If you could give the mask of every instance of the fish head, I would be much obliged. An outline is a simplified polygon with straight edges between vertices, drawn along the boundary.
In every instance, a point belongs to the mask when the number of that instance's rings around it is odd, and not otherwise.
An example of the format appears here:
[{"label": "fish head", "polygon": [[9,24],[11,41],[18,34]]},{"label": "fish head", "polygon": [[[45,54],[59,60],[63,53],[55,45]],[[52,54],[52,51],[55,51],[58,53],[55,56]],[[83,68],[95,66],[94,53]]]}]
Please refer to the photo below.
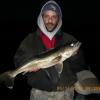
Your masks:
[{"label": "fish head", "polygon": [[63,52],[62,53],[62,57],[63,55],[64,59],[68,58],[76,54],[81,45],[81,42],[77,41],[79,42],[74,42],[68,45],[68,44],[64,46]]}]

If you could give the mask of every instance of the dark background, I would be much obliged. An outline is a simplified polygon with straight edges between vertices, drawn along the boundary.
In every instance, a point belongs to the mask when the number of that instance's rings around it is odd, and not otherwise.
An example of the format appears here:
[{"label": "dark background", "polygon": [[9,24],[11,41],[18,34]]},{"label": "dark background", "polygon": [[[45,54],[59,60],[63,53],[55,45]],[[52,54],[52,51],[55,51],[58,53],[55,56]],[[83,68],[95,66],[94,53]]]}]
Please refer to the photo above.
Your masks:
[{"label": "dark background", "polygon": [[[1,13],[0,16],[0,73],[4,72],[8,70],[14,69],[13,58],[14,55],[20,43],[24,38],[27,34],[35,30],[37,26],[36,24],[37,20],[37,17],[42,6],[47,0],[26,0],[28,1],[20,0],[22,1],[18,1],[10,3],[9,1],[5,1],[2,3],[0,4],[2,5],[0,13]],[[99,53],[100,47],[99,43],[100,23],[100,14],[99,16],[100,10],[99,3],[95,1],[74,1],[60,0],[56,0],[59,4],[61,7],[63,15],[63,25],[62,27],[63,31],[68,32],[68,33],[73,35],[74,36],[80,41],[82,42],[83,46],[84,54],[86,59],[87,65],[88,66],[90,66],[91,71],[96,75],[99,80],[100,80],[99,69]],[[9,97],[17,97],[21,98],[20,97],[28,98],[29,96],[29,90],[26,85],[22,84],[25,82],[22,82],[23,78],[18,81],[19,87],[22,86],[22,88],[26,88],[24,92],[22,90],[15,87],[16,88],[12,90],[6,89],[8,88],[3,87],[4,92],[2,92],[2,94],[6,94],[8,98]],[[20,93],[16,92],[19,91],[20,91]],[[27,100],[29,99],[25,99],[23,100]],[[27,93],[27,97],[26,95]]]}]

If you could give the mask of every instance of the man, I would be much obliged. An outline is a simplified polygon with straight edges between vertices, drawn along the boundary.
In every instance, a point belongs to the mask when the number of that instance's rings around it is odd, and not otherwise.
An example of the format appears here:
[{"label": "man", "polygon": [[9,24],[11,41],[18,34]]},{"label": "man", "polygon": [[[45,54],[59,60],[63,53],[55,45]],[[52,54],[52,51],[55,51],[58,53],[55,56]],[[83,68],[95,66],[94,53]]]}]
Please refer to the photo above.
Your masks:
[{"label": "man", "polygon": [[[79,72],[86,69],[85,66],[86,66],[82,54],[81,49],[76,55],[68,59],[68,60],[64,62],[64,65],[62,73],[60,75],[59,73],[56,66],[50,68],[44,69],[39,69],[35,68],[30,72],[26,74],[27,78],[28,85],[32,87],[31,93],[30,100],[68,100],[73,100],[74,94],[74,89],[73,87],[75,83],[77,83],[78,78],[76,77],[81,75],[80,74]],[[24,63],[28,61],[36,55],[46,51],[52,48],[55,48],[61,46],[67,42],[70,42],[77,41],[74,37],[66,33],[62,32],[61,28],[62,24],[62,14],[61,10],[59,6],[55,1],[51,0],[51,1],[46,2],[42,8],[37,20],[38,28],[35,33],[30,33],[22,42],[17,51],[14,58],[15,64],[15,66],[20,66]]]}]

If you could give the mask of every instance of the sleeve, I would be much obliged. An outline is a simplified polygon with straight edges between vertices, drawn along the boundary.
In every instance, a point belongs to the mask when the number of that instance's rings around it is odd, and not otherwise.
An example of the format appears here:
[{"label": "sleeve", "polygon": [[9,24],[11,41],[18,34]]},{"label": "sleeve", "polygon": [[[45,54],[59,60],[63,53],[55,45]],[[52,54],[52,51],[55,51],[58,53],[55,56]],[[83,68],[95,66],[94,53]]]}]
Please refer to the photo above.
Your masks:
[{"label": "sleeve", "polygon": [[34,55],[32,47],[32,40],[30,36],[31,35],[28,36],[23,40],[19,46],[19,47],[16,51],[14,58],[14,61],[15,67],[18,67],[29,61],[30,59],[34,58]]},{"label": "sleeve", "polygon": [[80,71],[88,69],[88,67],[85,60],[84,54],[82,48],[80,48],[77,53],[77,54],[69,58],[69,60],[68,60],[70,65],[70,69],[75,73],[80,72]]}]

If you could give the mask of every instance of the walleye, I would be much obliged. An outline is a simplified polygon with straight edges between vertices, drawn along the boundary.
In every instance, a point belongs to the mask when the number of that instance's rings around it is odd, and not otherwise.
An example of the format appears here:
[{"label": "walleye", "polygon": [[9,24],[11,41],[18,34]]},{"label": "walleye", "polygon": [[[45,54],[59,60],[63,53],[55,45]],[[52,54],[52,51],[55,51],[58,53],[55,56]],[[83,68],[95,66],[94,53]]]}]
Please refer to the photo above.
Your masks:
[{"label": "walleye", "polygon": [[32,67],[36,67],[42,69],[51,67],[55,65],[56,65],[59,71],[59,73],[61,73],[63,68],[63,61],[64,61],[74,55],[75,55],[79,48],[80,48],[81,44],[79,41],[78,42],[74,42],[68,45],[68,44],[63,45],[63,46],[58,48],[52,49],[49,51],[41,54],[35,57],[35,58],[19,67],[17,69],[5,72],[1,74],[0,75],[0,83],[6,84],[5,85],[9,88],[13,88],[14,83],[14,79],[17,75],[21,73],[25,73],[29,72],[34,68]]}]

